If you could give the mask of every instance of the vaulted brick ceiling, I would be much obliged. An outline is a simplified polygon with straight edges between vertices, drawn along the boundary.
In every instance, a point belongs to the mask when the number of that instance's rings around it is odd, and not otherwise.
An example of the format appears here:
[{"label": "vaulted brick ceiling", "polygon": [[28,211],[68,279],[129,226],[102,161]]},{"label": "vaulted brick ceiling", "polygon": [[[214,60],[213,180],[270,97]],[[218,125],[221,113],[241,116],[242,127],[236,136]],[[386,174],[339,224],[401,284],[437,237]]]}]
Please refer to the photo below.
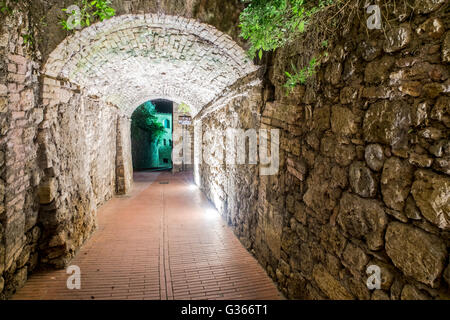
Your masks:
[{"label": "vaulted brick ceiling", "polygon": [[122,108],[126,114],[131,114],[136,107],[147,100],[161,98],[172,100],[179,103],[184,102],[191,106],[193,115],[197,113],[209,102],[221,95],[222,91],[239,79],[256,70],[256,66],[247,58],[244,52],[230,37],[210,26],[182,17],[149,14],[145,15],[129,15],[119,16],[84,29],[67,38],[51,54],[44,68],[44,73],[52,77],[66,79],[79,85],[91,95],[95,95]]}]

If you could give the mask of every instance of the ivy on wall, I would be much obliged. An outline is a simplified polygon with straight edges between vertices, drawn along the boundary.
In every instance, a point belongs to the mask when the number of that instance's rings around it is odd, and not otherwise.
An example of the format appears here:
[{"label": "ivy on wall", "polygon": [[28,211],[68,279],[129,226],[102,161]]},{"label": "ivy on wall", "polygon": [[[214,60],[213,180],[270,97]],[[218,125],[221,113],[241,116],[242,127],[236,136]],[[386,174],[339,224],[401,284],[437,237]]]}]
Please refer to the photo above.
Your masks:
[{"label": "ivy on wall", "polygon": [[252,59],[258,54],[260,59],[264,51],[270,51],[281,47],[294,38],[299,33],[304,32],[312,16],[316,13],[332,3],[334,0],[243,0],[243,2],[248,4],[241,14],[240,19],[241,36],[250,42],[251,46],[248,53]]},{"label": "ivy on wall", "polygon": [[[248,53],[251,58],[255,58],[257,54],[261,60],[264,51],[271,51],[281,47],[293,40],[299,34],[305,32],[313,16],[317,13],[333,3],[333,0],[243,0],[247,5],[241,14],[240,19],[241,36],[250,42],[250,46]],[[309,65],[299,70],[292,64],[292,73],[286,71],[285,73],[287,80],[284,87],[289,91],[293,89],[296,85],[305,83],[308,78],[315,74],[315,70],[320,64],[321,56],[311,58]]]}]

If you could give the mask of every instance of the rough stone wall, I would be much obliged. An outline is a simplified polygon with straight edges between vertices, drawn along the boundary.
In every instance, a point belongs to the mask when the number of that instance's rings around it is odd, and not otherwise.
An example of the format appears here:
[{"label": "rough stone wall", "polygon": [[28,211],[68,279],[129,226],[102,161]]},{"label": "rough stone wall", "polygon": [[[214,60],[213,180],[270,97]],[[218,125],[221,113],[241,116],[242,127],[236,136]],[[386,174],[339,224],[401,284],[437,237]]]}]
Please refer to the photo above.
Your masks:
[{"label": "rough stone wall", "polygon": [[91,179],[92,187],[97,208],[111,198],[115,194],[116,184],[116,152],[118,111],[114,106],[102,104],[100,101],[87,98],[85,102],[85,128],[87,144],[89,151],[90,170],[89,175]]},{"label": "rough stone wall", "polygon": [[[448,5],[438,1],[415,1],[415,12],[397,13],[385,31],[367,31],[363,25],[355,25],[343,40],[330,45],[331,54],[320,69],[312,85],[300,86],[288,97],[284,94],[284,73],[292,61],[307,63],[301,41],[277,52],[269,60],[264,91],[240,85],[223,95],[197,117],[194,128],[196,137],[204,136],[213,129],[242,128],[281,128],[280,154],[281,159],[279,175],[260,177],[256,166],[227,166],[217,162],[200,162],[200,154],[196,153],[196,180],[235,230],[242,243],[253,252],[287,297],[313,299],[413,299],[449,298],[450,271],[449,266],[449,169],[449,65],[450,39]],[[23,49],[22,28],[26,28],[27,18],[19,14],[5,23],[0,35],[0,294],[6,297],[20,286],[39,261],[60,267],[65,265],[94,228],[96,208],[115,192],[126,193],[131,187],[132,176],[129,120],[112,107],[84,94],[80,88],[62,79],[44,77],[39,84],[34,72],[39,67]],[[194,0],[180,2],[180,7],[169,1],[117,1],[119,13],[161,12],[198,18],[237,38],[236,5]],[[44,61],[65,36],[56,19],[68,1],[33,1],[37,14],[48,18],[45,29],[40,31],[39,45]],[[366,267],[374,264],[382,268],[382,290],[368,291]]]},{"label": "rough stone wall", "polygon": [[37,146],[32,143],[37,133],[37,126],[42,120],[43,115],[42,108],[36,107],[36,99],[38,91],[38,84],[36,76],[37,65],[27,51],[20,35],[28,26],[27,16],[18,13],[16,17],[2,17],[2,25],[0,29],[0,300],[8,295],[18,286],[22,285],[26,281],[27,273],[33,270],[37,263],[37,245],[40,233],[40,228],[36,226],[38,214],[38,206],[36,200],[36,189],[37,177],[31,174],[37,170],[36,158],[38,153]]},{"label": "rough stone wall", "polygon": [[[286,96],[284,71],[289,70],[291,61],[302,67],[309,57],[303,57],[303,41],[277,51],[268,61],[260,128],[281,129],[279,175],[258,177],[256,173],[239,172],[221,165],[204,165],[197,151],[195,169],[197,182],[241,237],[242,241],[253,253],[289,299],[450,299],[449,249],[450,245],[449,110],[450,103],[449,56],[450,45],[449,16],[443,1],[416,1],[414,12],[407,8],[410,20],[402,20],[400,10],[384,31],[367,31],[365,25],[356,23],[344,37],[329,46],[330,53],[309,85],[296,87],[292,95]],[[233,127],[235,118],[242,119],[245,111],[252,108],[237,99],[237,106],[229,105],[195,123],[196,139],[212,128]],[[381,268],[381,290],[369,290],[366,283],[369,276],[366,271],[371,264]],[[231,201],[246,208],[238,225],[229,220],[234,215]],[[246,192],[257,187],[259,195],[246,197]],[[250,226],[250,233],[241,229],[246,225]]]},{"label": "rough stone wall", "polygon": [[210,112],[206,112],[195,119],[195,139],[201,139],[203,147],[201,155],[197,144],[195,151],[195,179],[200,187],[214,204],[219,212],[233,229],[236,235],[246,247],[250,250],[254,241],[256,224],[256,212],[259,169],[258,165],[249,165],[248,154],[248,141],[246,149],[246,164],[231,164],[227,162],[227,157],[236,157],[238,149],[228,144],[226,134],[226,129],[241,129],[245,132],[249,129],[254,129],[258,133],[260,123],[261,93],[261,88],[258,84],[249,88],[238,86],[234,91],[228,93],[226,101],[219,100],[209,106]]},{"label": "rough stone wall", "polygon": [[[406,13],[412,20],[391,23],[387,30],[366,32],[364,23],[357,24],[342,40],[332,44],[330,57],[321,67],[313,83],[305,87],[299,86],[288,98],[284,94],[284,72],[292,61],[301,61],[302,41],[275,53],[268,71],[268,83],[264,94],[265,106],[262,116],[263,127],[282,129],[280,147],[282,157],[280,175],[260,178],[260,206],[256,248],[257,256],[288,298],[324,299],[449,299],[450,193],[449,122],[450,88],[448,63],[450,39],[448,10],[441,6],[444,1],[416,1],[416,11]],[[381,267],[382,284],[380,290],[368,291],[366,270],[371,264]]]},{"label": "rough stone wall", "polygon": [[[8,297],[27,280],[27,275],[35,269],[38,264],[63,267],[95,228],[95,209],[113,196],[116,190],[116,152],[118,145],[116,135],[121,122],[125,123],[121,132],[129,136],[129,130],[119,110],[96,99],[87,97],[74,85],[64,81],[47,78],[38,79],[40,65],[30,53],[21,36],[28,28],[27,16],[16,10],[13,15],[7,16],[0,34],[0,206],[0,298]],[[128,153],[123,161],[127,177],[124,189],[129,190],[131,177],[130,158]],[[128,152],[129,142],[123,137],[122,149]]]},{"label": "rough stone wall", "polygon": [[[40,204],[39,223],[42,229],[42,235],[40,241],[40,263],[63,268],[75,254],[78,249],[92,233],[96,226],[96,209],[114,195],[119,181],[116,172],[117,153],[121,150],[118,137],[121,133],[121,115],[118,109],[101,101],[94,97],[88,97],[76,86],[70,83],[45,77],[43,81],[43,92],[44,120],[40,125],[37,140],[40,149],[39,156],[39,163],[41,174],[38,191]],[[129,129],[123,132],[129,135]]]}]

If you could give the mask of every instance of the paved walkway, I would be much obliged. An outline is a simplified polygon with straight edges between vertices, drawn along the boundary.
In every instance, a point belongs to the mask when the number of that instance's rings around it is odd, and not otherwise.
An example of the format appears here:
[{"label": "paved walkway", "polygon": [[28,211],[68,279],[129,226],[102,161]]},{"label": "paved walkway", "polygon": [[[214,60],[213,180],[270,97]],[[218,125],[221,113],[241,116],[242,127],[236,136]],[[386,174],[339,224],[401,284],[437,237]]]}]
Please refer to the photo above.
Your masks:
[{"label": "paved walkway", "polygon": [[82,248],[71,263],[81,268],[81,290],[67,290],[66,282],[68,277],[65,270],[61,270],[37,273],[31,276],[24,288],[18,291],[13,299],[160,299],[165,300],[180,299],[277,299],[281,297],[276,287],[257,262],[244,248],[198,188],[192,184],[190,176],[183,174],[174,175],[167,173],[139,173],[135,175],[135,187],[131,197],[116,197],[100,208],[98,215],[98,229]]}]

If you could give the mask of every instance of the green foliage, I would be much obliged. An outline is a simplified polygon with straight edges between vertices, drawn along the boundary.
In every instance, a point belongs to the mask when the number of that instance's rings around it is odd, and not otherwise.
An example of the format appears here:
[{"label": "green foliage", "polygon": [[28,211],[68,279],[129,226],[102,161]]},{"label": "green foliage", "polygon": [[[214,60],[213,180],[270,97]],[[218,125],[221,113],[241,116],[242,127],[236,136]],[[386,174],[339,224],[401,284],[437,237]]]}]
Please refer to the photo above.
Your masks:
[{"label": "green foliage", "polygon": [[[322,58],[328,56],[328,52],[325,52],[318,57],[314,57],[310,60],[309,64],[300,70],[298,70],[296,66],[291,62],[292,71],[293,70],[292,74],[286,71],[285,73],[287,80],[284,86],[286,89],[288,95],[298,84],[305,84],[307,80],[316,73],[316,69],[320,66]],[[328,42],[323,40],[322,45],[324,47],[328,47]]]},{"label": "green foliage", "polygon": [[30,34],[26,34],[22,35],[24,45],[31,46],[33,46],[34,42],[34,37],[32,33],[28,33]]},{"label": "green foliage", "polygon": [[253,58],[258,54],[259,58],[262,58],[263,51],[267,51],[274,50],[281,47],[294,38],[297,34],[305,31],[310,20],[313,15],[327,6],[331,4],[334,0],[241,0],[248,4],[240,16],[240,20],[241,36],[250,42],[251,46],[248,52],[249,56]]},{"label": "green foliage", "polygon": [[190,106],[183,102],[180,104],[179,104],[178,108],[178,112],[183,113],[190,113],[191,111]]},{"label": "green foliage", "polygon": [[75,29],[73,28],[90,26],[95,20],[103,21],[112,17],[116,15],[115,9],[110,6],[111,2],[110,0],[81,0],[78,4],[79,10],[69,10],[70,7],[61,10],[68,14],[68,18],[66,20],[62,19],[60,23],[64,29],[69,31]]},{"label": "green foliage", "polygon": [[0,2],[0,13],[6,15],[11,15],[13,12],[13,5],[18,3],[19,0],[3,0],[1,1]]},{"label": "green foliage", "polygon": [[292,74],[286,71],[287,80],[284,86],[287,90],[288,95],[298,84],[305,84],[307,79],[315,74],[317,67],[321,64],[315,57],[310,60],[309,64],[300,70],[298,70],[296,66],[292,63],[291,65],[293,72]]},{"label": "green foliage", "polygon": [[12,9],[7,5],[6,1],[1,1],[0,4],[0,12],[3,14],[8,14],[8,15],[12,13]]},{"label": "green foliage", "polygon": [[162,124],[158,123],[158,119],[155,115],[156,111],[155,106],[150,102],[146,102],[137,108],[134,112],[131,118],[132,120],[131,131],[132,129],[132,134],[135,134],[137,129],[143,130],[149,134],[149,138],[153,141],[157,140],[160,137],[164,134],[165,130],[164,126]]}]

